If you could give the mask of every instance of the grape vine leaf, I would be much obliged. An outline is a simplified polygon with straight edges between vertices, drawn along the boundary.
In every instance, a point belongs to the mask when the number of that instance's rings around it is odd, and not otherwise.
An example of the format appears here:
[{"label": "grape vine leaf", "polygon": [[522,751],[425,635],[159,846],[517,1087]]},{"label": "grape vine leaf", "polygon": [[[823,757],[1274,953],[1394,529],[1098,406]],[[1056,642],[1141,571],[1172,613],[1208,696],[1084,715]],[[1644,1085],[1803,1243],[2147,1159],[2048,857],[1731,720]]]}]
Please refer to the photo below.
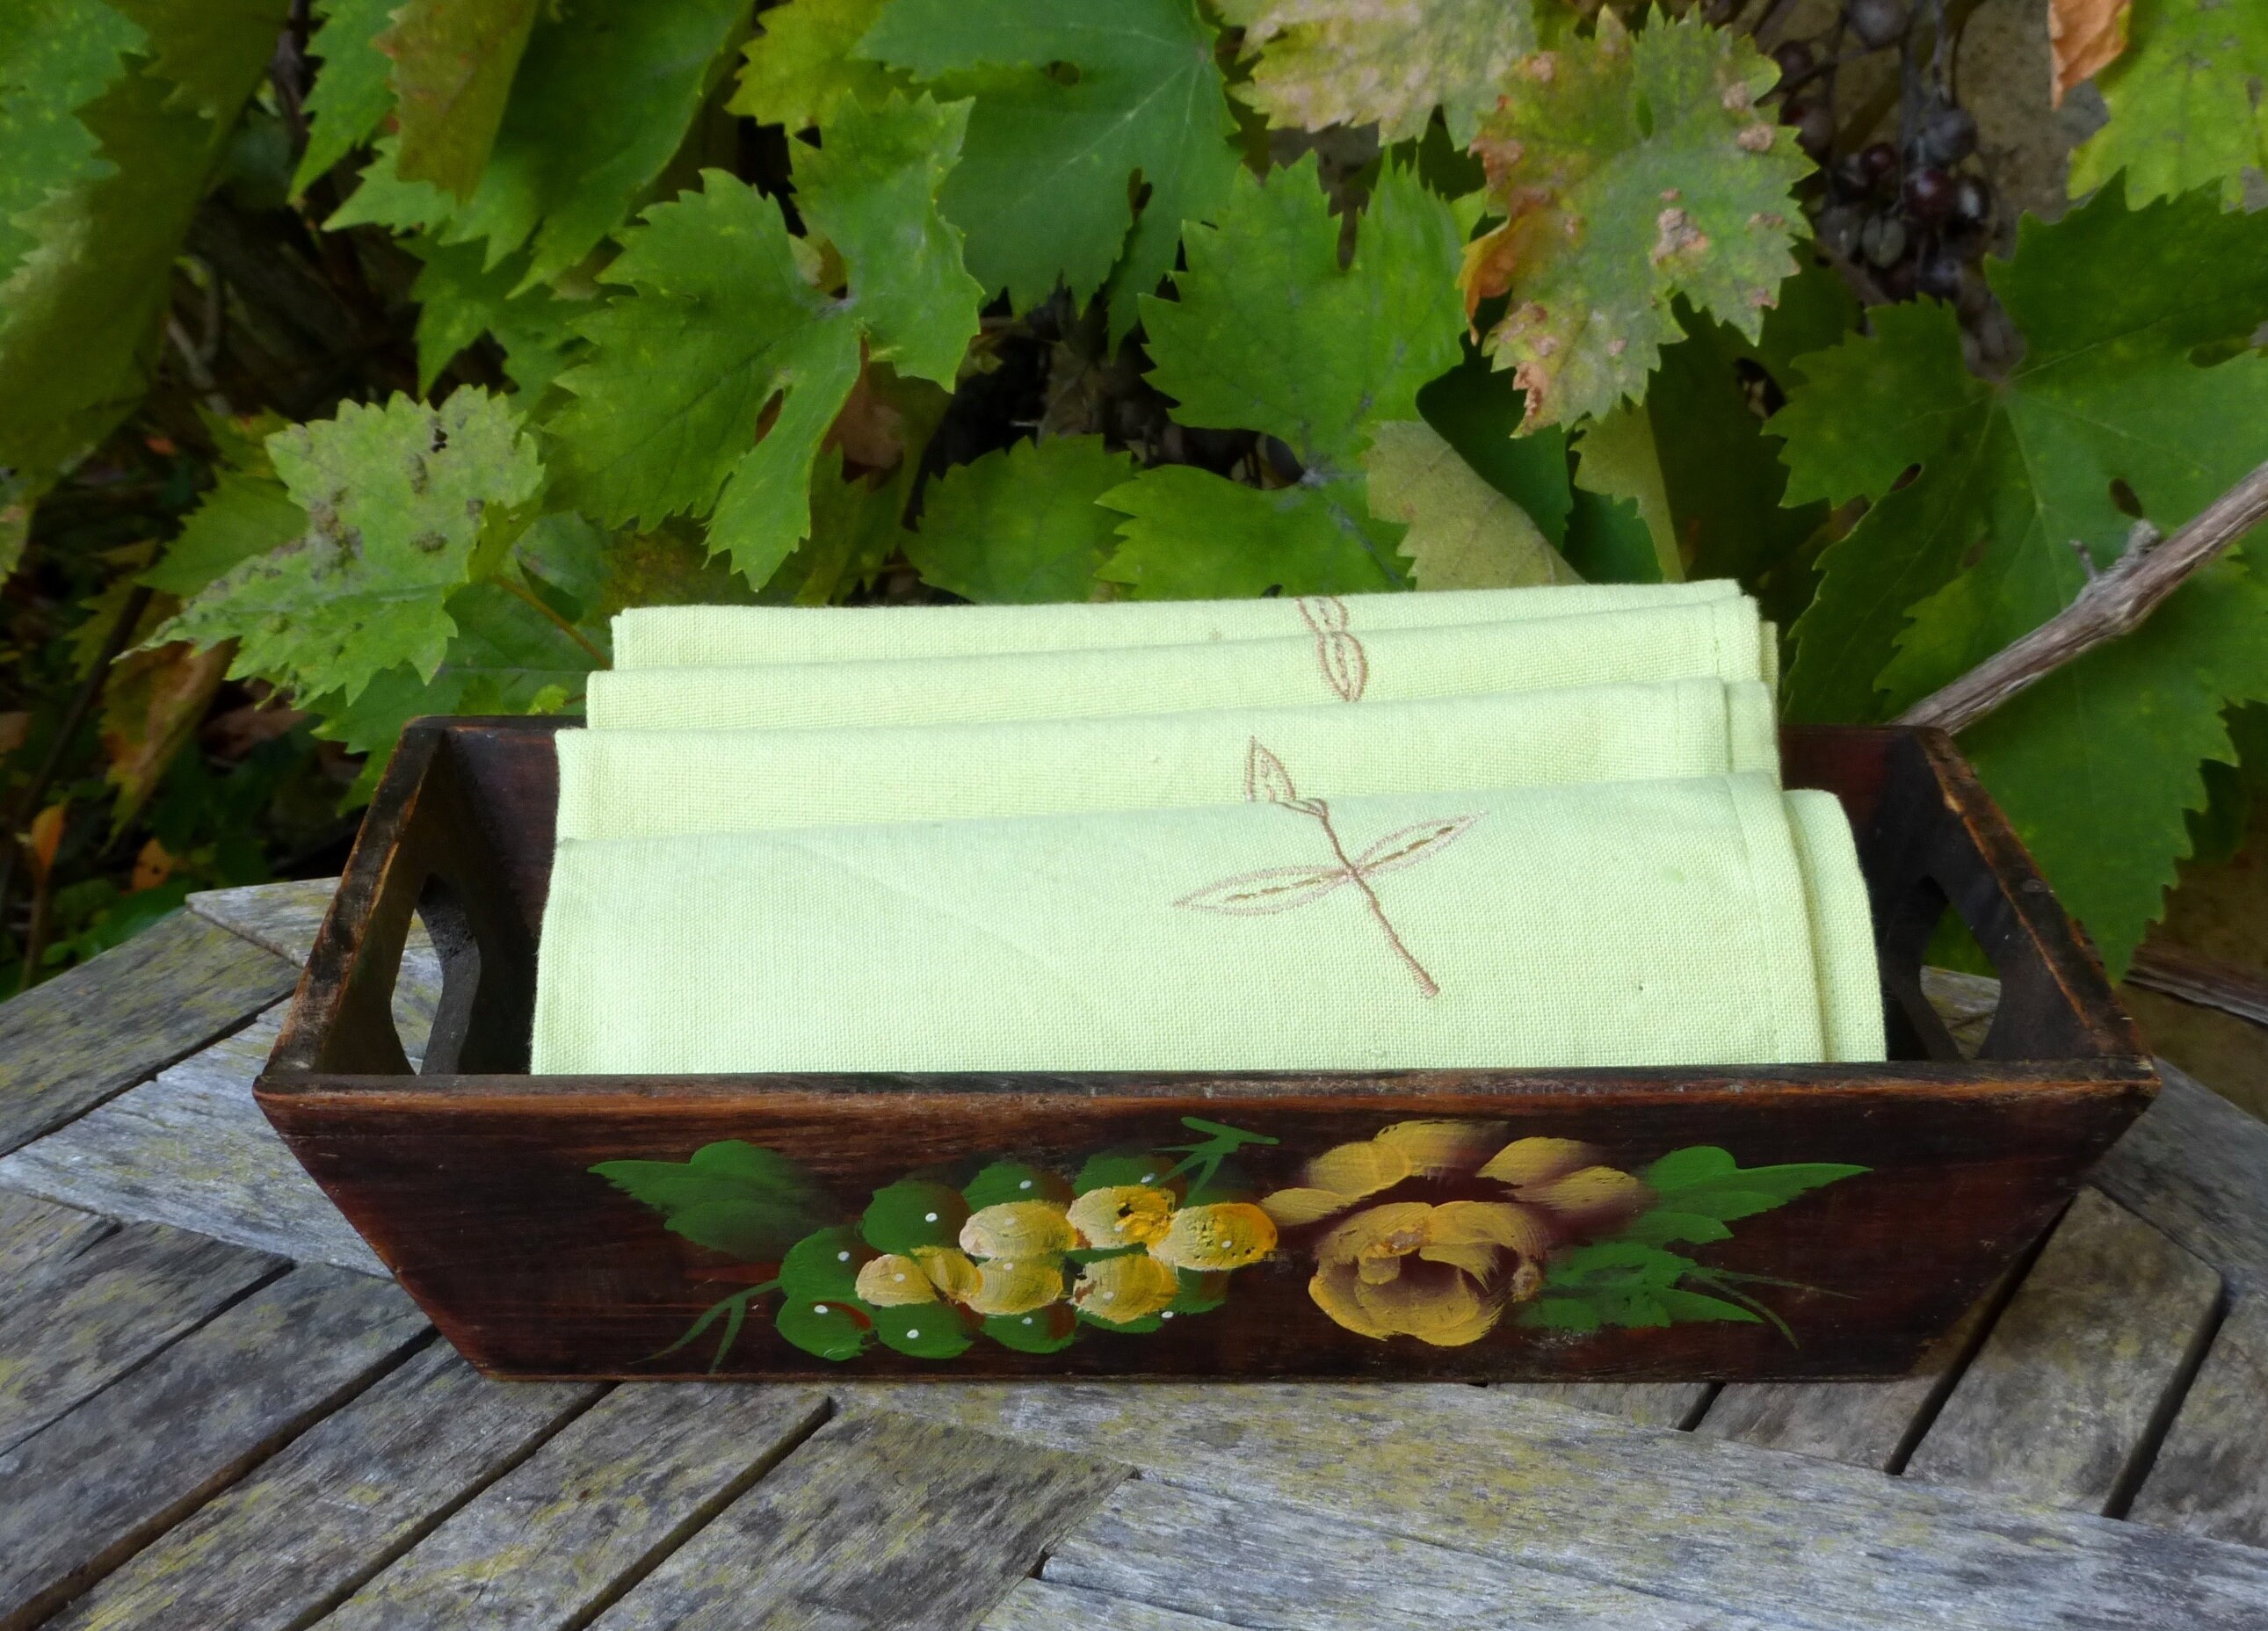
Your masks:
[{"label": "grape vine leaf", "polygon": [[1573,481],[1579,491],[1616,503],[1606,542],[1615,553],[1618,579],[1648,582],[1680,580],[1683,576],[1658,445],[1651,417],[1644,402],[1624,402],[1587,426],[1574,443],[1576,467]]},{"label": "grape vine leaf", "polygon": [[1421,388],[1417,400],[1422,417],[1491,486],[1518,505],[1555,549],[1566,543],[1570,515],[1575,506],[1566,435],[1556,426],[1523,435],[1517,429],[1525,416],[1525,395],[1505,373],[1491,368],[1484,356],[1468,339],[1460,365]]},{"label": "grape vine leaf", "polygon": [[523,290],[524,261],[516,255],[490,269],[478,244],[445,244],[422,234],[404,241],[402,247],[423,263],[409,295],[420,306],[416,334],[420,394],[430,394],[435,379],[458,355],[484,335],[493,336],[504,355],[504,369],[522,402],[535,403],[572,358],[577,342],[568,322],[578,307],[541,286]]},{"label": "grape vine leaf", "polygon": [[[2212,363],[2268,318],[2268,217],[2222,212],[2210,190],[2130,210],[2117,182],[2053,225],[2024,221],[2014,259],[1988,266],[1987,277],[2027,342],[2023,359],[1997,382],[1965,372],[1955,318],[1941,306],[1881,307],[1875,335],[1800,360],[1801,385],[1771,425],[1786,435],[1791,498],[1876,498],[1852,533],[1822,553],[1818,595],[1797,626],[1788,704],[1798,718],[1866,720],[1896,712],[2054,614],[2079,593],[2088,567],[2107,565],[2124,549],[2133,506],[2170,531],[2257,462],[2259,424],[2268,421],[2268,358],[2244,350]],[[2250,574],[2234,565],[2186,587],[2139,631],[2059,673],[1966,734],[1977,762],[2066,904],[2086,921],[2110,963],[2122,967],[2187,844],[2184,811],[2204,801],[2198,760],[2230,757],[2220,713],[2226,699],[2261,695],[2264,602]]]},{"label": "grape vine leaf", "polygon": [[[961,269],[955,235],[928,202],[959,147],[968,104],[938,105],[925,97],[845,107],[833,157],[803,159],[798,200],[807,220],[834,240],[850,273],[847,294],[837,299],[804,280],[777,203],[723,172],[704,172],[704,189],[649,210],[601,280],[628,292],[577,323],[592,352],[557,380],[574,397],[553,419],[566,488],[609,524],[711,512],[711,539],[753,583],[764,583],[809,530],[808,493],[814,454],[859,373],[863,344],[910,373],[952,382],[961,353],[976,329],[977,285]],[[763,411],[778,397],[777,416],[751,447]]]},{"label": "grape vine leaf", "polygon": [[392,63],[376,45],[401,0],[315,0],[314,10],[321,20],[308,44],[308,52],[321,62],[301,106],[308,128],[307,142],[293,179],[293,192],[300,193],[372,137],[393,107]]},{"label": "grape vine leaf", "polygon": [[908,558],[931,584],[977,603],[1031,603],[1087,600],[1094,594],[1096,572],[1114,541],[1118,515],[1099,506],[1101,496],[1129,480],[1136,468],[1130,456],[1105,451],[1100,435],[1020,442],[944,473],[926,491],[919,530],[905,545]]},{"label": "grape vine leaf", "polygon": [[1535,22],[1530,0],[1500,0],[1480,5],[1467,0],[1418,0],[1390,6],[1375,0],[1222,0],[1223,18],[1244,28],[1242,59],[1251,66],[1251,79],[1234,90],[1274,124],[1316,131],[1334,124],[1377,124],[1381,140],[1395,142],[1420,137],[1437,106],[1443,111],[1448,134],[1460,148],[1470,143],[1481,117],[1497,104],[1501,85],[1517,63],[1537,48]]},{"label": "grape vine leaf", "polygon": [[268,452],[290,495],[308,518],[306,529],[273,550],[242,561],[198,592],[152,641],[240,642],[232,675],[261,676],[306,697],[337,691],[350,704],[379,673],[401,662],[430,678],[441,665],[456,627],[446,606],[450,594],[473,576],[489,522],[532,499],[542,482],[541,465],[514,411],[500,399],[468,388],[434,410],[398,395],[382,407],[345,403],[334,419],[287,428],[269,439]]},{"label": "grape vine leaf", "polygon": [[165,107],[191,112],[230,126],[250,92],[243,69],[244,41],[266,34],[271,41],[283,26],[284,10],[272,0],[100,0],[142,27],[146,40],[146,73],[170,86]]},{"label": "grape vine leaf", "polygon": [[1525,512],[1473,470],[1452,446],[1423,420],[1383,423],[1375,426],[1364,461],[1368,473],[1368,505],[1374,515],[1407,525],[1400,551],[1411,561],[1410,575],[1418,589],[1497,588],[1575,582],[1580,580]]},{"label": "grape vine leaf", "polygon": [[622,1159],[598,1163],[590,1170],[628,1195],[663,1214],[666,1229],[747,1262],[777,1262],[795,1242],[816,1223],[830,1221],[836,1209],[814,1179],[793,1160],[773,1151],[735,1140],[703,1145],[684,1162]]},{"label": "grape vine leaf", "polygon": [[[33,240],[0,287],[0,468],[13,467],[35,487],[91,449],[141,398],[170,292],[169,270],[241,107],[265,73],[284,12],[283,0],[260,0],[259,5],[233,3],[186,21],[177,4],[144,7],[144,39],[122,73],[77,115],[99,143],[99,167],[17,216],[11,225]],[[199,45],[196,85],[188,88],[155,74],[150,63],[178,55],[184,44],[150,31],[178,23]],[[198,109],[217,98],[229,102],[225,117],[211,117]]]},{"label": "grape vine leaf", "polygon": [[541,5],[541,0],[405,0],[376,44],[394,63],[390,76],[399,139],[395,157],[396,173],[404,180],[429,182],[460,199],[470,197],[482,173],[505,111],[514,75]]},{"label": "grape vine leaf", "polygon": [[186,601],[245,561],[269,553],[293,541],[306,528],[306,514],[279,480],[265,473],[224,469],[197,508],[190,513],[160,561],[140,577],[141,583]]},{"label": "grape vine leaf", "polygon": [[2117,59],[2127,48],[2131,0],[2049,0],[2048,27],[2053,69],[2051,105],[2059,107],[2069,92]]},{"label": "grape vine leaf", "polygon": [[2051,226],[2027,218],[2013,260],[1987,263],[1987,278],[2025,339],[2025,355],[2002,381],[1968,373],[1954,314],[1935,304],[1885,306],[1872,314],[1876,333],[1798,360],[1802,383],[1770,424],[1786,439],[1790,502],[1876,500],[1852,531],[1822,554],[1819,593],[1794,630],[1797,655],[1787,682],[1789,708],[1798,719],[1866,720],[1893,714],[2057,612],[2085,582],[2074,540],[2102,567],[2124,548],[2132,505],[2170,531],[2258,461],[2258,425],[2268,419],[2268,358],[2245,351],[2206,367],[2193,358],[2200,348],[2245,339],[2268,315],[2268,216],[2222,212],[2209,191],[2130,210],[2117,182]]},{"label": "grape vine leaf", "polygon": [[521,287],[549,280],[582,261],[628,214],[677,151],[711,83],[712,70],[746,21],[747,0],[571,0],[556,16],[541,15],[529,35],[487,164],[470,198],[460,203],[442,188],[399,174],[399,137],[383,137],[355,192],[326,225],[379,224],[401,230],[431,229],[446,243],[483,240],[491,268],[524,245],[530,255]]},{"label": "grape vine leaf", "polygon": [[1406,169],[1390,166],[1379,177],[1346,266],[1338,257],[1341,223],[1330,214],[1312,153],[1263,183],[1242,173],[1211,224],[1191,226],[1174,300],[1143,297],[1153,385],[1176,401],[1172,417],[1190,427],[1251,430],[1282,440],[1304,471],[1296,485],[1263,492],[1185,466],[1149,469],[1102,499],[1130,518],[1103,575],[1143,596],[1237,595],[1282,586],[1287,593],[1343,593],[1408,587],[1396,550],[1403,528],[1371,514],[1361,455],[1376,424],[1418,419],[1418,390],[1459,362],[1461,319],[1454,281],[1459,238],[1451,211]]},{"label": "grape vine leaf", "polygon": [[[1237,163],[1224,78],[1215,57],[1215,35],[1192,0],[1121,0],[1104,10],[1064,5],[1057,0],[993,0],[977,6],[954,0],[894,0],[858,45],[859,54],[939,85],[940,93],[976,93],[964,156],[940,196],[945,214],[968,235],[968,265],[989,292],[1005,289],[1020,310],[1046,299],[1060,278],[1081,304],[1108,280],[1129,293],[1146,293],[1172,269],[1184,221],[1210,218],[1225,199]],[[1114,340],[1132,326],[1133,314],[1123,299],[1111,311]],[[1149,194],[1138,216],[1132,203],[1136,178]]]},{"label": "grape vine leaf", "polygon": [[2098,83],[2110,109],[2110,122],[2073,151],[2067,187],[2074,197],[2094,191],[2123,168],[2128,188],[2138,203],[2214,184],[2231,209],[2243,203],[2246,171],[2268,170],[2268,106],[2258,92],[2268,73],[2268,9],[2240,0],[2133,0],[2130,50],[2102,72]]},{"label": "grape vine leaf", "polygon": [[143,44],[142,31],[114,9],[63,0],[28,0],[0,12],[0,278],[4,278],[38,242],[33,232],[18,220],[52,195],[70,193],[108,172],[96,137],[77,114],[126,71],[125,57]]},{"label": "grape vine leaf", "polygon": [[766,122],[781,123],[791,133],[829,123],[836,108],[847,100],[879,100],[893,91],[912,89],[907,75],[854,55],[853,49],[879,18],[888,0],[790,0],[761,12],[758,33],[743,48],[745,62],[728,110]]},{"label": "grape vine leaf", "polygon": [[1669,302],[1678,293],[1753,339],[1781,281],[1795,270],[1789,224],[1798,218],[1791,190],[1812,166],[1755,100],[1773,84],[1778,71],[1747,40],[1699,20],[1656,17],[1633,37],[1609,11],[1601,12],[1595,34],[1528,57],[1505,84],[1503,101],[1484,118],[1474,148],[1487,167],[1489,204],[1505,221],[1468,248],[1462,277],[1469,310],[1491,295],[1509,294],[1508,309],[1486,338],[1491,355],[1528,390],[1529,425],[1605,414],[1620,398],[1641,399],[1661,345],[1677,333]]}]

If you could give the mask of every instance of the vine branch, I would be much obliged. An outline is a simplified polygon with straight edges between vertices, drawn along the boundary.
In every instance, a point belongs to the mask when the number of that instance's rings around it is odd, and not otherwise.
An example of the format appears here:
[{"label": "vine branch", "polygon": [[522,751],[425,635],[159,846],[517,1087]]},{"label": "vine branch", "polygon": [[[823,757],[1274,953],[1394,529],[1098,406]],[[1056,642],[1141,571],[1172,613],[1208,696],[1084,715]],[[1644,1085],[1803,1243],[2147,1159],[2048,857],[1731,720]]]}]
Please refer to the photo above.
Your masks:
[{"label": "vine branch", "polygon": [[2077,597],[2058,614],[1898,716],[1897,724],[1934,726],[1957,734],[2055,670],[2094,648],[2135,629],[2192,573],[2218,556],[2229,543],[2268,516],[2268,462],[2262,463],[2176,532],[2159,542],[2154,532],[2140,526],[2124,554],[2110,568],[2092,576]]}]

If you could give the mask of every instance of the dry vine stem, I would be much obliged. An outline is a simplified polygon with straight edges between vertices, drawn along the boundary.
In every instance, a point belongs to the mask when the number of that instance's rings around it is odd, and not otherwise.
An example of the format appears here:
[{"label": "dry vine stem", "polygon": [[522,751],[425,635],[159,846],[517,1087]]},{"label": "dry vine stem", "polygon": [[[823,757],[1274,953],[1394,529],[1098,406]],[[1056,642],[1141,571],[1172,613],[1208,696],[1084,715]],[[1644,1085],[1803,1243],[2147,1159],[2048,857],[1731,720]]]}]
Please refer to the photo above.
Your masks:
[{"label": "dry vine stem", "polygon": [[1897,717],[1900,724],[1934,726],[1956,734],[2073,659],[2137,627],[2188,577],[2268,514],[2268,464],[2264,462],[2176,533],[2154,545],[2140,535],[2112,566],[2091,578],[2077,597],[2058,614]]}]

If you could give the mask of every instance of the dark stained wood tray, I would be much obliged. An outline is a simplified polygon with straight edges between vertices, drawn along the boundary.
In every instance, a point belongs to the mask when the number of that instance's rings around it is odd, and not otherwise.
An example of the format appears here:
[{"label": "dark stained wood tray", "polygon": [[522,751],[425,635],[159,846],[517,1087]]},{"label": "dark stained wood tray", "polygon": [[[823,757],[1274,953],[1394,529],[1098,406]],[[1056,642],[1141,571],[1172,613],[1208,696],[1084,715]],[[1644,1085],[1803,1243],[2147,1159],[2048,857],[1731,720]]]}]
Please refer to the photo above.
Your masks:
[{"label": "dark stained wood tray", "polygon": [[[1835,791],[1852,816],[1872,893],[1893,1058],[1889,1064],[1377,1073],[534,1077],[526,1074],[537,941],[554,841],[556,720],[446,719],[414,723],[391,760],[257,1096],[301,1162],[462,1354],[499,1376],[1172,1376],[1565,1380],[1882,1376],[1905,1372],[2012,1265],[2156,1091],[2156,1079],[2093,953],[1946,737],[1911,728],[1793,727],[1784,738],[1788,783]],[[1922,951],[1950,904],[1999,970],[2004,999],[1977,1059],[1963,1061],[1919,990]],[[412,1072],[388,1006],[412,919],[422,918],[441,953],[445,994],[419,1070]]]}]

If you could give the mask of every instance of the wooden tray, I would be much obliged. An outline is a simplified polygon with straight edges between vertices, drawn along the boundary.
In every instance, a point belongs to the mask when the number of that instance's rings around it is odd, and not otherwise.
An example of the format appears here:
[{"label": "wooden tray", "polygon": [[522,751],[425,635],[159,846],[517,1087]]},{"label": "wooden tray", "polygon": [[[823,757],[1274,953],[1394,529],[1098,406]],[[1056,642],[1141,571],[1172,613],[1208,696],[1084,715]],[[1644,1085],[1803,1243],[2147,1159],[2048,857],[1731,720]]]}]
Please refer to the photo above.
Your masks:
[{"label": "wooden tray", "polygon": [[[555,838],[556,720],[420,720],[394,752],[258,1092],[260,1104],[299,1159],[461,1353],[504,1376],[1267,1376],[1557,1380],[1870,1376],[1904,1373],[2013,1263],[2155,1092],[2156,1080],[2094,956],[1942,734],[1902,728],[1793,728],[1784,742],[1789,784],[1832,789],[1852,815],[1874,901],[1894,1059],[1889,1065],[1232,1074],[528,1076],[536,940]],[[1998,965],[2004,998],[1978,1059],[1964,1063],[1919,992],[1920,956],[1949,903]],[[412,916],[422,916],[441,952],[446,990],[420,1071],[412,1074],[388,1007]]]}]

